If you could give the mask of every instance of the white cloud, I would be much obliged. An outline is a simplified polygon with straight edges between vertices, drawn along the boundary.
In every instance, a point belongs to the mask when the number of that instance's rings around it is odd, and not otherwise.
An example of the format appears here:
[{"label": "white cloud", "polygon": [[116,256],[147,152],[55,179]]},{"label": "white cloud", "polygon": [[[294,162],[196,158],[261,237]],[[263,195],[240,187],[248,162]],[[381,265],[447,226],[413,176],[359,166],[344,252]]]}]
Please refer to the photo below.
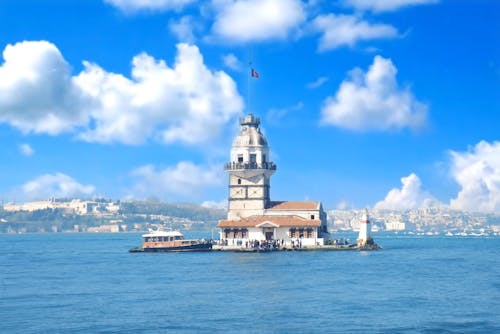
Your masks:
[{"label": "white cloud", "polygon": [[330,79],[327,77],[323,76],[321,77],[320,77],[314,81],[307,84],[306,87],[309,89],[315,89],[320,87],[328,81]]},{"label": "white cloud", "polygon": [[3,52],[4,63],[0,67],[0,122],[6,122],[26,133],[44,133],[54,135],[72,131],[75,127],[85,125],[89,119],[86,111],[90,106],[91,101],[83,96],[70,74],[70,68],[57,48],[51,43],[44,41],[26,41],[11,45],[7,45]]},{"label": "white cloud", "polygon": [[279,39],[286,39],[294,31],[296,31],[306,18],[304,6],[300,0],[230,0],[228,1],[214,1],[214,7],[216,11],[215,21],[212,28],[212,32],[216,38],[226,41],[239,43],[255,42]]},{"label": "white cloud", "polygon": [[343,81],[335,95],[326,99],[322,108],[322,123],[336,126],[353,130],[379,130],[400,129],[406,127],[417,129],[425,125],[428,106],[416,100],[409,88],[399,89],[396,77],[397,70],[391,60],[379,56],[375,56],[373,63],[366,73],[357,68],[350,72],[350,78]]},{"label": "white cloud", "polygon": [[218,134],[222,126],[241,112],[243,103],[232,78],[222,71],[212,71],[205,66],[203,57],[196,46],[185,44],[177,44],[177,56],[174,64],[171,68],[162,60],[157,60],[144,53],[133,58],[131,79],[119,74],[108,72],[96,64],[84,61],[84,70],[76,76],[70,77],[69,67],[56,47],[48,42],[24,42],[13,45],[8,45],[4,52],[5,63],[0,67],[0,122],[5,122],[26,132],[46,133],[54,135],[64,132],[74,132],[80,139],[91,142],[139,144],[152,137],[167,143],[178,141],[193,144],[205,142]]},{"label": "white cloud", "polygon": [[228,204],[227,200],[222,200],[218,202],[214,201],[205,201],[200,205],[203,207],[210,209],[227,209],[228,205]]},{"label": "white cloud", "polygon": [[83,185],[79,183],[71,177],[62,173],[58,173],[54,174],[44,174],[22,185],[21,191],[25,199],[41,199],[53,197],[59,198],[64,197],[74,197],[91,195],[95,191],[95,187],[91,185]]},{"label": "white cloud", "polygon": [[107,3],[119,9],[124,12],[129,13],[140,11],[149,10],[154,11],[177,10],[181,9],[187,5],[194,2],[196,0],[103,0]]},{"label": "white cloud", "polygon": [[421,182],[418,176],[413,173],[408,176],[401,178],[402,187],[401,189],[395,188],[389,191],[384,200],[377,203],[374,208],[378,210],[404,210],[420,208],[438,204],[438,202],[434,198],[421,188]]},{"label": "white cloud", "polygon": [[223,58],[224,65],[229,68],[235,71],[240,71],[242,68],[242,64],[240,61],[234,54],[230,53],[231,54],[224,55]]},{"label": "white cloud", "polygon": [[336,206],[336,210],[348,210],[352,208],[353,206],[345,199],[343,199],[339,201]]},{"label": "white cloud", "polygon": [[277,123],[282,121],[282,119],[292,112],[295,112],[303,109],[304,105],[303,102],[300,101],[295,104],[291,106],[283,108],[272,108],[267,112],[266,116],[266,120],[270,123]]},{"label": "white cloud", "polygon": [[147,197],[153,196],[168,200],[172,197],[192,200],[201,196],[205,190],[211,187],[218,186],[223,183],[223,172],[220,166],[199,166],[187,161],[181,161],[175,166],[166,168],[162,170],[156,170],[154,166],[150,165],[143,166],[132,171],[131,175],[135,178],[136,182],[133,188],[133,195]]},{"label": "white cloud", "polygon": [[500,142],[496,141],[489,143],[485,141],[481,141],[473,148],[467,152],[461,152],[451,151],[451,172],[452,176],[461,188],[456,198],[451,200],[450,207],[454,209],[482,212],[493,212],[500,213]]},{"label": "white cloud", "polygon": [[431,4],[438,3],[440,0],[345,0],[346,4],[359,10],[369,10],[375,12],[393,11],[403,7],[410,6],[420,5],[425,4]]},{"label": "white cloud", "polygon": [[19,145],[19,150],[23,156],[29,157],[32,156],[35,152],[33,148],[28,144],[26,143],[24,143]]},{"label": "white cloud", "polygon": [[192,16],[183,16],[177,21],[172,19],[169,23],[169,28],[172,33],[176,36],[179,41],[187,43],[192,43],[196,40],[194,33],[197,28],[198,30],[198,25],[194,21]]},{"label": "white cloud", "polygon": [[330,14],[326,15],[321,15],[315,18],[311,23],[312,29],[322,33],[318,47],[319,51],[323,51],[337,48],[344,45],[352,47],[359,41],[386,38],[393,38],[398,36],[398,30],[391,25],[383,24],[372,24],[363,20],[359,17],[351,15],[341,15]]}]

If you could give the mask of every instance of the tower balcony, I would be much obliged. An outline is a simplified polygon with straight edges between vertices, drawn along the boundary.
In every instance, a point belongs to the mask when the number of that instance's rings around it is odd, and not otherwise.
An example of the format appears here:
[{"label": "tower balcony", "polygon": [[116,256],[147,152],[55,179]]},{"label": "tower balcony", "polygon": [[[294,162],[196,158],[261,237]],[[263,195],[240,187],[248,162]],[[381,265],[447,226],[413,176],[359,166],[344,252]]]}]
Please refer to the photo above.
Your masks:
[{"label": "tower balcony", "polygon": [[275,171],[276,169],[276,164],[272,162],[266,162],[259,164],[255,162],[229,162],[225,164],[224,169],[226,171],[232,171],[253,170],[260,170]]}]

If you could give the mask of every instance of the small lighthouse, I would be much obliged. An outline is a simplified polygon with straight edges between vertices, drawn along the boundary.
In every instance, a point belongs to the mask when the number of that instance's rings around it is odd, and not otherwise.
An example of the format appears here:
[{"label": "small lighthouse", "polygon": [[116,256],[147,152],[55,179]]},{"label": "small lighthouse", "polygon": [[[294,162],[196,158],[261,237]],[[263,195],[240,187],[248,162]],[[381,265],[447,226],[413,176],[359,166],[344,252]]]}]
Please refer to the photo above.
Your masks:
[{"label": "small lighthouse", "polygon": [[364,211],[360,222],[359,233],[357,240],[357,245],[360,247],[365,247],[369,246],[374,245],[374,242],[370,234],[371,234],[371,224],[368,215],[368,211],[366,208]]}]

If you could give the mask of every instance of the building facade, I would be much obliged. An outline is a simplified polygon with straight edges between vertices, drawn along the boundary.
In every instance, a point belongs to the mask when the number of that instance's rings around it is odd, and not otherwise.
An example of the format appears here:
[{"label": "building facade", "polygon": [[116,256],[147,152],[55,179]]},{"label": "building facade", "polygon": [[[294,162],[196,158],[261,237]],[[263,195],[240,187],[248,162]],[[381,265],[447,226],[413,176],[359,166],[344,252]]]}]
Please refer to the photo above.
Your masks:
[{"label": "building facade", "polygon": [[218,225],[221,242],[228,245],[245,245],[252,241],[278,241],[284,245],[323,245],[325,238],[329,238],[326,222],[326,215],[320,202],[270,201],[271,177],[277,169],[276,164],[269,160],[269,144],[260,129],[260,119],[250,114],[240,120],[240,132],[234,139],[230,154],[230,161],[224,166],[229,175],[228,215],[226,220],[221,220]]}]

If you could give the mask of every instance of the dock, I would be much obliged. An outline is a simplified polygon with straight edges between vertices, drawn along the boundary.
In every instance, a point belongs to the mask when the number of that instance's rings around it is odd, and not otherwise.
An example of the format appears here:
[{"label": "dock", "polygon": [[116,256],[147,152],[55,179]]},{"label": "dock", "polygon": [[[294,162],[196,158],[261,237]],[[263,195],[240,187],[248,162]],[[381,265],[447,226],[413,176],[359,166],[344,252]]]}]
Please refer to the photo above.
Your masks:
[{"label": "dock", "polygon": [[247,252],[251,253],[264,252],[287,251],[351,251],[356,250],[360,251],[369,250],[378,250],[382,248],[376,244],[363,246],[354,245],[331,245],[315,246],[293,247],[278,247],[250,247],[231,245],[226,246],[224,245],[212,245],[212,251],[237,252]]}]

